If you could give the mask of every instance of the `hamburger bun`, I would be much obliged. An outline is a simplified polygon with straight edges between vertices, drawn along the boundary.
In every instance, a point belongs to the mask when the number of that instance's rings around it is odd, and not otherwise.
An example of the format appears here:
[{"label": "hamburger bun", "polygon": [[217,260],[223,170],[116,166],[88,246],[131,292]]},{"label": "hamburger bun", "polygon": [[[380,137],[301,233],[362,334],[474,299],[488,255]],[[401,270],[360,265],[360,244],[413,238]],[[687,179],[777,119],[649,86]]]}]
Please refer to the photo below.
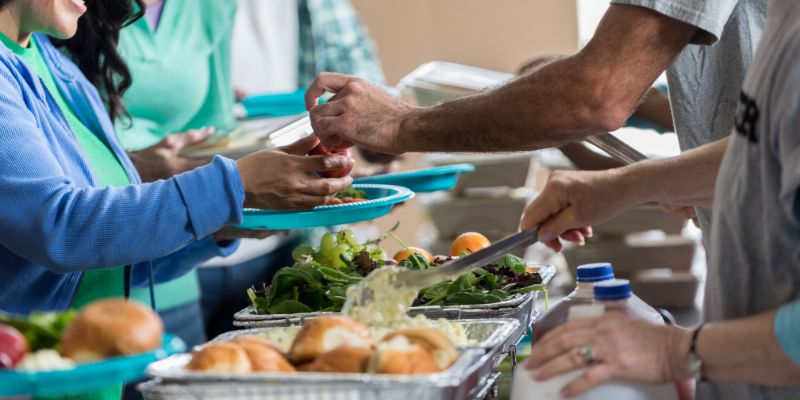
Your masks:
[{"label": "hamburger bun", "polygon": [[218,344],[208,345],[193,353],[192,359],[184,368],[188,370],[212,372],[248,373],[252,370],[250,361],[244,349],[240,345],[229,343],[220,343]]},{"label": "hamburger bun", "polygon": [[82,308],[76,317],[67,328],[61,341],[61,354],[79,363],[100,360],[111,357],[128,355],[150,351],[161,346],[164,329],[163,323],[157,314],[149,308],[137,302],[120,299],[106,299],[93,302]]},{"label": "hamburger bun", "polygon": [[368,362],[373,350],[368,348],[347,346],[341,346],[319,356],[313,361],[308,370],[310,372],[350,373],[366,373]]},{"label": "hamburger bun", "polygon": [[311,361],[323,354],[344,345],[355,347],[370,348],[374,347],[374,341],[368,327],[348,317],[330,315],[332,316],[323,316],[309,320],[303,324],[292,345],[290,353],[290,361],[296,365]]},{"label": "hamburger bun", "polygon": [[252,336],[241,336],[228,343],[231,343],[240,346],[244,351],[251,364],[251,370],[254,372],[295,372],[295,368],[290,364],[279,350],[265,339]]},{"label": "hamburger bun", "polygon": [[398,335],[387,341],[383,341],[378,344],[369,361],[368,366],[368,371],[372,373],[401,375],[435,373],[444,370],[438,366],[431,351],[420,345],[410,343],[406,336]]},{"label": "hamburger bun", "polygon": [[307,363],[303,363],[296,366],[296,370],[302,372],[309,372],[309,370],[313,362],[305,362]]},{"label": "hamburger bun", "polygon": [[383,341],[388,341],[397,336],[404,336],[408,339],[409,343],[419,345],[431,352],[438,367],[443,370],[449,368],[458,358],[458,354],[455,347],[450,339],[442,332],[438,329],[429,327],[423,327],[419,328],[413,328],[396,331],[384,336]]}]

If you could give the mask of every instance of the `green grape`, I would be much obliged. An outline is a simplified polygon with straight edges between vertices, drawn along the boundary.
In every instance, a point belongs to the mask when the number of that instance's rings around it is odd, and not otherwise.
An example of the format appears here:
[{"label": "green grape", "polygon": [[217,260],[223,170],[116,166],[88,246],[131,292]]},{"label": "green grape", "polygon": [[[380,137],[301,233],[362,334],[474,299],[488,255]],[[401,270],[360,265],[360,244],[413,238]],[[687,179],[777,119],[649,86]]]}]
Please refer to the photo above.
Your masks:
[{"label": "green grape", "polygon": [[333,259],[330,257],[323,257],[319,263],[326,266],[333,266]]},{"label": "green grape", "polygon": [[352,249],[355,254],[357,254],[363,251],[364,250],[363,246],[359,245],[355,244],[357,245],[352,246]]},{"label": "green grape", "polygon": [[340,255],[345,255],[347,258],[347,252],[350,247],[344,244],[341,244],[336,246],[333,250],[333,254],[331,255],[332,263],[331,265],[337,268],[340,268],[345,265],[339,256]]},{"label": "green grape", "polygon": [[311,256],[314,252],[313,248],[309,245],[305,244],[301,244],[293,250],[292,255],[293,260],[301,259],[305,259],[309,256]]},{"label": "green grape", "polygon": [[312,255],[313,260],[317,262],[318,263],[322,264],[325,257],[321,252],[317,251],[314,251]]},{"label": "green grape", "polygon": [[388,259],[388,255],[385,250],[379,248],[373,249],[375,250],[370,251],[370,258],[374,260],[376,260],[383,261]]},{"label": "green grape", "polygon": [[340,244],[346,244],[351,247],[357,245],[357,241],[353,232],[349,229],[344,229],[336,235]]},{"label": "green grape", "polygon": [[322,236],[320,243],[320,252],[325,256],[330,258],[333,254],[333,250],[336,245],[337,247],[337,240],[335,235],[331,233],[327,233]]}]

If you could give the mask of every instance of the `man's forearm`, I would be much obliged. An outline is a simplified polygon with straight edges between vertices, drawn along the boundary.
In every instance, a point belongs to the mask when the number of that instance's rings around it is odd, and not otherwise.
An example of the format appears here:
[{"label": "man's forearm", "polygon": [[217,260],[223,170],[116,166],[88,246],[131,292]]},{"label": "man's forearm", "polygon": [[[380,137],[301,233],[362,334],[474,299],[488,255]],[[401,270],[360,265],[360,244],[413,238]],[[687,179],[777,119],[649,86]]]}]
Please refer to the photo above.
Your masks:
[{"label": "man's forearm", "polygon": [[[772,310],[758,315],[724,322],[709,324],[702,329],[697,338],[696,351],[703,363],[702,370],[703,377],[712,381],[747,383],[765,385],[787,385],[800,383],[800,367],[789,359],[783,351],[774,331],[774,321],[777,310]],[[691,332],[681,331],[681,340],[676,341],[673,360],[674,367],[680,371],[686,368]]]},{"label": "man's forearm", "polygon": [[397,138],[408,151],[511,151],[532,150],[556,146],[596,133],[616,130],[624,123],[633,108],[655,79],[668,66],[696,32],[696,28],[647,9],[633,6],[612,5],[604,17],[594,37],[586,47],[575,55],[551,62],[495,89],[447,101],[436,106],[416,109],[401,122]]},{"label": "man's forearm", "polygon": [[709,207],[713,206],[713,198],[716,179],[729,139],[728,138],[685,152],[679,156],[661,160],[645,161],[614,170],[618,175],[616,181],[620,184],[619,193],[625,194],[628,198],[628,202],[632,205],[648,202],[660,202],[692,206]]}]

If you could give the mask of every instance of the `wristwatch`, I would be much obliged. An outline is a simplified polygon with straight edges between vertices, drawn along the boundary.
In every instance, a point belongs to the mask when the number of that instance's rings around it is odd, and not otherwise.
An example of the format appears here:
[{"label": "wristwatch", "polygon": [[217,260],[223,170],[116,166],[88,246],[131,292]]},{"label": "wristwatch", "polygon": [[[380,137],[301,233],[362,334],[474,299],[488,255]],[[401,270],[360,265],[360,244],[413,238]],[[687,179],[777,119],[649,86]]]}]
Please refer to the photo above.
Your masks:
[{"label": "wristwatch", "polygon": [[688,372],[697,380],[703,380],[701,371],[702,367],[702,361],[698,355],[696,351],[696,344],[698,335],[700,331],[703,327],[702,323],[694,332],[692,336],[691,344],[688,357],[687,368]]}]

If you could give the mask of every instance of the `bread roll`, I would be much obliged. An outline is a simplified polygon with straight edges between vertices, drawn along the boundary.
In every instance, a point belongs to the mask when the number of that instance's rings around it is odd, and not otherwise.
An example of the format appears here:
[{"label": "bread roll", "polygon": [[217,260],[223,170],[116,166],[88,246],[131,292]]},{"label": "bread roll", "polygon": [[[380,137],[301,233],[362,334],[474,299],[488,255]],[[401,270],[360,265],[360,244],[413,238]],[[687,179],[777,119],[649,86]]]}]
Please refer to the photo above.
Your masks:
[{"label": "bread roll", "polygon": [[290,361],[296,365],[313,360],[320,355],[344,345],[355,347],[370,348],[374,347],[374,341],[368,328],[362,324],[350,318],[341,316],[322,316],[305,322],[293,342],[290,353]]},{"label": "bread roll", "polygon": [[313,360],[312,362],[308,362],[300,364],[296,366],[296,370],[302,372],[309,372],[310,369],[313,363]]},{"label": "bread roll", "polygon": [[369,359],[372,353],[371,349],[367,348],[348,346],[342,346],[321,355],[313,361],[308,370],[310,372],[354,373],[366,373]]},{"label": "bread roll", "polygon": [[243,373],[249,373],[252,369],[249,359],[244,349],[239,345],[232,343],[220,343],[218,344],[208,345],[193,353],[192,359],[184,368],[188,370],[214,372]]},{"label": "bread roll", "polygon": [[239,345],[245,352],[250,362],[252,372],[294,372],[295,368],[291,365],[275,346],[264,339],[252,336],[241,336],[231,341],[232,344]]},{"label": "bread roll", "polygon": [[433,355],[429,350],[422,346],[410,343],[406,337],[398,335],[387,341],[383,341],[377,345],[376,349],[370,358],[368,365],[368,372],[373,373],[403,375],[433,373],[444,370],[437,365]]},{"label": "bread roll", "polygon": [[421,327],[419,328],[413,328],[392,332],[384,337],[382,341],[388,341],[399,335],[404,336],[408,339],[409,343],[419,345],[425,348],[431,352],[438,367],[443,370],[448,368],[459,358],[455,347],[450,339],[442,332],[438,329],[430,327]]},{"label": "bread roll", "polygon": [[122,299],[105,299],[93,302],[84,307],[65,331],[61,344],[61,354],[79,363],[100,360],[117,356],[128,355],[150,351],[160,347],[164,330],[163,323],[157,314],[149,308],[139,303]]}]

